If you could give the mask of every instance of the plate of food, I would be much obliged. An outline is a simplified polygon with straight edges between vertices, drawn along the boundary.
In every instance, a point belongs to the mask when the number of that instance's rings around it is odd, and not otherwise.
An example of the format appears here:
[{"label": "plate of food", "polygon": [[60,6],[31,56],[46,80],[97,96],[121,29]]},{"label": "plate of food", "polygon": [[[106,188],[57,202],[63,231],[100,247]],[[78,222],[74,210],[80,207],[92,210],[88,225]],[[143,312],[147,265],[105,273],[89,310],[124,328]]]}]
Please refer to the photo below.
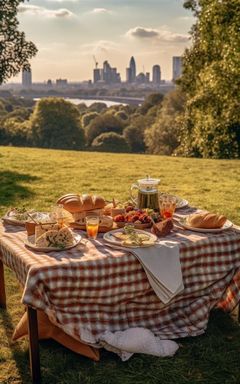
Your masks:
[{"label": "plate of food", "polygon": [[150,228],[152,224],[152,220],[148,212],[148,210],[144,210],[137,209],[133,210],[129,210],[129,211],[125,213],[119,214],[113,217],[115,224],[118,228],[123,228],[125,225],[130,224],[136,228],[139,229],[143,229]]},{"label": "plate of food", "polygon": [[166,193],[160,193],[159,195],[159,199],[169,197],[170,199],[173,198],[176,202],[176,209],[184,208],[188,206],[188,204],[189,204],[187,200],[175,195],[170,194]]},{"label": "plate of food", "polygon": [[132,248],[144,247],[148,247],[152,246],[156,243],[157,239],[157,237],[153,234],[142,230],[136,229],[135,229],[133,225],[127,225],[123,228],[120,228],[106,233],[104,234],[103,239],[110,244],[120,246]]},{"label": "plate of food", "polygon": [[24,208],[13,208],[8,211],[2,219],[4,223],[14,225],[21,226],[25,226],[26,221],[30,220],[30,218],[34,219],[34,220],[43,222],[49,220],[49,214],[47,213],[41,212],[37,212],[33,210],[27,210],[27,209],[23,207]]},{"label": "plate of food", "polygon": [[25,242],[26,246],[36,251],[46,252],[67,250],[72,248],[79,244],[82,238],[80,234],[75,233],[65,226],[61,228],[57,228],[44,231],[41,235],[36,238],[36,235],[29,236]]},{"label": "plate of food", "polygon": [[180,219],[179,222],[185,229],[187,229],[198,232],[211,233],[218,233],[227,230],[233,226],[233,223],[224,216],[208,212],[200,212],[202,213],[198,213],[192,214]]}]

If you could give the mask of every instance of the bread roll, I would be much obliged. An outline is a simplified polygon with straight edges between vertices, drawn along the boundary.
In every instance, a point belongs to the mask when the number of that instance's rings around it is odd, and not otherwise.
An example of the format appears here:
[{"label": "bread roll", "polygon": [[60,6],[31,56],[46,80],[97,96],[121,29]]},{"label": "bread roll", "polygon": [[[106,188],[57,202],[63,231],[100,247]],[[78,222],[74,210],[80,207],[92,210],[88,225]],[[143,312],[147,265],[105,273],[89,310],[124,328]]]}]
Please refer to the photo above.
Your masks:
[{"label": "bread roll", "polygon": [[82,198],[83,210],[86,211],[93,210],[95,208],[94,205],[92,196],[88,195],[89,194],[84,194],[83,196],[82,194]]},{"label": "bread roll", "polygon": [[68,200],[72,198],[80,198],[80,196],[76,194],[72,193],[73,194],[67,194],[63,196],[62,196],[57,200],[57,204],[63,204]]},{"label": "bread roll", "polygon": [[187,222],[187,224],[195,228],[213,229],[217,229],[222,227],[226,221],[227,220],[225,216],[207,212],[203,212],[205,213],[200,213],[194,214],[188,217]]},{"label": "bread roll", "polygon": [[72,214],[77,213],[90,211],[98,209],[103,209],[105,205],[105,201],[102,197],[98,196],[93,196],[86,194],[81,196],[76,194],[70,194],[68,195],[62,196],[57,202],[58,204],[62,204],[64,208]]},{"label": "bread roll", "polygon": [[105,200],[100,196],[98,196],[94,195],[92,199],[93,201],[93,205],[94,205],[93,209],[103,209],[105,206]]},{"label": "bread roll", "polygon": [[69,198],[66,202],[63,203],[64,210],[65,208],[68,212],[72,213],[76,212],[80,212],[81,211],[83,207],[83,203],[80,197],[71,197],[73,198]]}]

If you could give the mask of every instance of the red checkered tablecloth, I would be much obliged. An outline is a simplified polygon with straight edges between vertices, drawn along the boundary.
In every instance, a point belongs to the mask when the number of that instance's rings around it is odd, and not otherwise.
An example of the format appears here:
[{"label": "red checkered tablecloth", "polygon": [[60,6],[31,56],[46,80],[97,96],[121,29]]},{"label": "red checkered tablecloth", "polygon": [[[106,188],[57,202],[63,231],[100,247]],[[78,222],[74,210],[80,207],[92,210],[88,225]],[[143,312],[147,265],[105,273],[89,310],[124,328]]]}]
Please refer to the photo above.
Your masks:
[{"label": "red checkered tablecloth", "polygon": [[23,245],[27,235],[20,227],[4,226],[0,225],[0,243],[1,257],[4,263],[14,271],[18,279],[24,288],[22,303],[33,307],[45,311],[53,321],[67,333],[77,339],[83,339],[93,343],[97,341],[100,334],[107,330],[112,332],[133,327],[146,327],[162,338],[172,339],[180,337],[200,335],[206,328],[210,310],[217,305],[230,312],[240,300],[240,229],[229,230],[218,234],[204,234],[178,230],[168,238],[177,241],[180,246],[180,257],[185,290],[166,305],[162,303],[152,290],[142,266],[132,254],[128,252],[107,247],[101,239],[79,245],[69,251],[53,252],[47,254],[34,252],[28,249]]}]

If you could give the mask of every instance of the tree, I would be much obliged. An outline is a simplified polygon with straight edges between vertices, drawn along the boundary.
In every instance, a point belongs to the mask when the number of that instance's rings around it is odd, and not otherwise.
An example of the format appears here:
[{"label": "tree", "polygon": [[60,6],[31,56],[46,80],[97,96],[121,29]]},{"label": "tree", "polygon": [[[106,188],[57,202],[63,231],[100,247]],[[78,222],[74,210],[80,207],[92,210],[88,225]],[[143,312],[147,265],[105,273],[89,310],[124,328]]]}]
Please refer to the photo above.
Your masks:
[{"label": "tree", "polygon": [[95,151],[109,152],[120,153],[118,152],[124,153],[129,152],[129,148],[124,137],[116,133],[112,132],[107,132],[109,133],[103,133],[94,139],[93,143],[92,144],[92,149],[97,150]]},{"label": "tree", "polygon": [[91,104],[88,109],[90,111],[96,112],[100,113],[107,110],[107,105],[105,103],[101,102],[95,102]]},{"label": "tree", "polygon": [[119,111],[115,113],[115,117],[116,117],[124,121],[127,121],[128,120],[128,116],[127,113],[122,110],[119,110]]},{"label": "tree", "polygon": [[192,27],[192,47],[185,52],[183,60],[184,66],[183,75],[179,81],[179,85],[186,95],[186,107],[182,119],[181,147],[178,152],[184,155],[219,158],[240,157],[240,110],[239,106],[240,94],[240,32],[240,0],[189,0],[185,2],[185,7],[192,10],[197,18],[196,24]]},{"label": "tree", "polygon": [[137,125],[129,125],[128,127],[124,129],[124,136],[128,145],[129,145],[131,152],[138,153],[143,153],[145,152],[144,133],[144,128]]},{"label": "tree", "polygon": [[0,20],[0,84],[1,84],[8,79],[13,76],[17,75],[21,69],[30,69],[30,65],[29,60],[37,53],[37,49],[33,43],[25,40],[25,36],[24,32],[19,32],[18,27],[19,23],[17,19],[17,8],[21,2],[25,0],[5,0],[1,1]]},{"label": "tree", "polygon": [[30,146],[32,142],[32,133],[30,125],[28,120],[22,122],[20,121],[15,117],[10,117],[1,123],[0,130],[0,143],[3,145],[26,146]]},{"label": "tree", "polygon": [[180,127],[180,122],[179,115],[183,112],[185,104],[185,97],[183,93],[178,89],[169,93],[165,96],[160,110],[155,122],[152,126],[145,130],[145,142],[148,152],[154,154],[171,155],[179,145]]},{"label": "tree", "polygon": [[83,115],[81,120],[82,122],[83,127],[85,128],[89,125],[91,121],[95,119],[95,118],[100,115],[96,112],[91,112],[87,113]]},{"label": "tree", "polygon": [[155,93],[151,94],[146,98],[144,102],[140,108],[140,113],[145,114],[149,111],[152,107],[161,105],[164,96],[160,93]]},{"label": "tree", "polygon": [[30,119],[33,136],[33,143],[34,145],[46,148],[73,149],[82,149],[85,144],[85,139],[84,132],[81,126],[80,121],[79,112],[76,106],[69,102],[61,98],[44,98],[39,100]]},{"label": "tree", "polygon": [[94,139],[102,133],[111,132],[113,132],[121,134],[123,130],[124,126],[124,125],[123,121],[117,118],[111,114],[109,113],[105,113],[105,114],[97,116],[94,120],[91,121],[86,130],[86,134],[88,146],[89,144],[90,146]]}]

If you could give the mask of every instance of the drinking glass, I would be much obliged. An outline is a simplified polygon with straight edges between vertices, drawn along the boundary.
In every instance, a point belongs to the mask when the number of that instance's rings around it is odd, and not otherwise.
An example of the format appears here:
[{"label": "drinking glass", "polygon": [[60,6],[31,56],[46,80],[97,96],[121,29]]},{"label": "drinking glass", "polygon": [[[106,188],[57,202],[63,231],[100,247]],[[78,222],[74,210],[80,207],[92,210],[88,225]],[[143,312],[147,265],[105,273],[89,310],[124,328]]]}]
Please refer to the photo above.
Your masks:
[{"label": "drinking glass", "polygon": [[172,196],[165,195],[160,197],[159,202],[160,213],[163,219],[172,219],[174,213],[176,208],[176,198],[175,198]]},{"label": "drinking glass", "polygon": [[56,222],[62,227],[65,225],[69,226],[69,223],[73,221],[73,219],[70,213],[64,209],[62,204],[59,204],[52,206],[50,216],[51,220]]},{"label": "drinking glass", "polygon": [[93,239],[95,240],[97,237],[99,225],[99,216],[86,216],[86,227],[88,238]]}]

